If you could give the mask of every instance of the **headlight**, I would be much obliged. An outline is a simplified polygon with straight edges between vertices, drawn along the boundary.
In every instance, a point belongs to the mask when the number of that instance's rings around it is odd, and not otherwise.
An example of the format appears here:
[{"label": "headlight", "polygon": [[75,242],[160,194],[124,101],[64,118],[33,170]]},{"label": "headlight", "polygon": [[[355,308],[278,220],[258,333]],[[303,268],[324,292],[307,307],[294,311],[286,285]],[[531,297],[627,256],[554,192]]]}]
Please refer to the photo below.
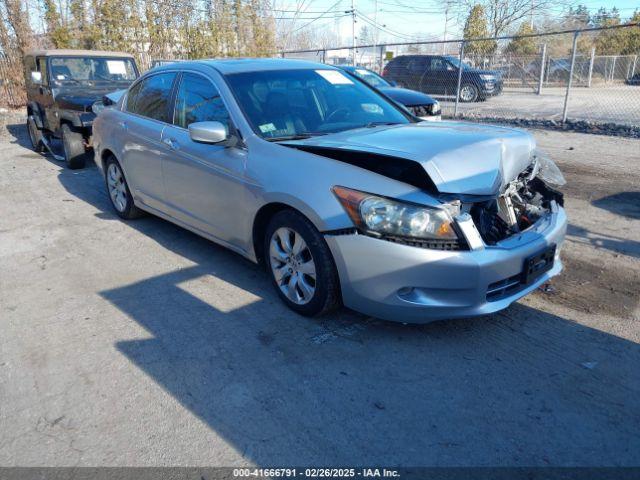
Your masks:
[{"label": "headlight", "polygon": [[458,238],[453,228],[453,220],[447,210],[408,203],[374,195],[343,187],[337,186],[332,190],[358,228],[367,232],[373,232],[380,235],[432,240],[457,240]]},{"label": "headlight", "polygon": [[535,167],[537,171],[536,176],[545,182],[553,186],[560,187],[566,184],[566,181],[561,171],[554,161],[550,159],[548,155],[538,150],[534,152],[537,164]]},{"label": "headlight", "polygon": [[103,110],[104,110],[105,107],[102,101],[96,101],[96,102],[92,104],[91,109],[94,114],[97,115]]},{"label": "headlight", "polygon": [[432,109],[431,111],[433,115],[436,115],[441,113],[441,107],[439,103],[436,100],[432,107]]},{"label": "headlight", "polygon": [[486,74],[479,74],[480,78],[484,81],[491,81],[495,80],[496,77],[494,75]]}]

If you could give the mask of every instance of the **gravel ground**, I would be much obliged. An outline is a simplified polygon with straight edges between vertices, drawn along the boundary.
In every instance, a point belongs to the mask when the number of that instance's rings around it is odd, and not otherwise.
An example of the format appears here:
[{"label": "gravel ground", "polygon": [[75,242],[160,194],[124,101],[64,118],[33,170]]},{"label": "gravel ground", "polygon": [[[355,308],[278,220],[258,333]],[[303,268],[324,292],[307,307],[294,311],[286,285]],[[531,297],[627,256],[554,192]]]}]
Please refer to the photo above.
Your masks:
[{"label": "gravel ground", "polygon": [[[568,119],[585,120],[598,123],[612,123],[622,125],[640,126],[640,86],[619,85],[595,86],[591,88],[577,87],[571,90],[568,109]],[[483,102],[459,104],[459,114],[469,117],[483,117],[556,120],[561,121],[566,89],[559,87],[545,88],[540,96],[536,94],[530,89],[518,89],[508,86],[501,95],[490,98]],[[443,114],[450,116],[453,112],[453,101],[446,101],[442,103]]]},{"label": "gravel ground", "polygon": [[568,180],[566,204],[570,220],[569,238],[562,251],[567,270],[545,292],[538,291],[498,315],[412,327],[383,322],[345,311],[317,320],[298,317],[282,305],[260,269],[230,252],[155,217],[124,223],[112,213],[96,167],[74,172],[28,149],[25,128],[10,122],[0,137],[0,465],[42,466],[246,465],[563,466],[637,466],[640,462],[640,306],[640,174],[637,167],[640,140],[535,130],[540,146],[557,159]]}]

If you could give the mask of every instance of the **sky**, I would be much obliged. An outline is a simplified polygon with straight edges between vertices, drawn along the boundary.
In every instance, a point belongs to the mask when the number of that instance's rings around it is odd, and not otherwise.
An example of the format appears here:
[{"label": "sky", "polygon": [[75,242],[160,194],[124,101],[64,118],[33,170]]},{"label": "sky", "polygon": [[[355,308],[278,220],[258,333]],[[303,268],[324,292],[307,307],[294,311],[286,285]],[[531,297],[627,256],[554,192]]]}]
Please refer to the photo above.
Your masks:
[{"label": "sky", "polygon": [[[443,39],[445,32],[445,10],[446,0],[353,0],[356,12],[364,18],[357,18],[355,30],[357,36],[362,26],[366,24],[370,31],[375,31],[374,24],[384,26],[378,32],[380,42],[405,42],[421,40]],[[323,26],[331,28],[341,39],[342,45],[351,45],[352,24],[351,15],[344,13],[351,8],[351,0],[275,0],[274,15],[284,19],[293,17],[298,5],[303,4],[304,13],[299,14],[299,20],[295,20],[295,29],[300,29]],[[636,8],[640,10],[640,0],[578,0],[574,4],[585,4],[594,14],[601,6],[609,9],[616,5],[623,19],[631,16]],[[465,19],[457,19],[454,14],[450,14],[447,24],[447,39],[459,38],[461,29],[460,23]],[[560,15],[566,9],[559,0],[558,6],[548,11],[552,15]],[[291,22],[289,19],[282,22]]]}]

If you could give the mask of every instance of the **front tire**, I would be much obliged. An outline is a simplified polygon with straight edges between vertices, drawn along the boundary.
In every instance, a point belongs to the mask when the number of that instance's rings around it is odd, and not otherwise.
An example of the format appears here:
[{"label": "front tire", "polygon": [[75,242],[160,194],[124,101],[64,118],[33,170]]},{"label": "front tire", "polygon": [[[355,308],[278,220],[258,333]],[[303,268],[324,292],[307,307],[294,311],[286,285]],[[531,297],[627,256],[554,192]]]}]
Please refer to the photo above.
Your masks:
[{"label": "front tire", "polygon": [[69,169],[77,169],[84,168],[85,164],[85,146],[83,137],[81,133],[73,131],[68,124],[63,124],[61,128],[64,153],[65,160]]},{"label": "front tire", "polygon": [[45,149],[42,131],[38,129],[34,119],[33,115],[28,115],[27,120],[27,128],[29,135],[30,140],[33,150],[38,153],[42,153]]},{"label": "front tire", "polygon": [[460,91],[459,95],[460,97],[460,101],[467,103],[474,102],[478,101],[479,95],[479,91],[477,87],[472,84],[468,83],[462,85]]},{"label": "front tire", "polygon": [[135,206],[133,199],[121,167],[115,157],[111,156],[107,159],[105,166],[105,182],[110,201],[117,215],[124,219],[133,219],[138,218],[143,215],[142,210]]},{"label": "front tire", "polygon": [[279,296],[289,308],[304,316],[316,316],[324,314],[339,307],[341,303],[339,280],[333,257],[323,237],[308,219],[294,210],[283,210],[274,215],[267,228],[264,240],[265,263],[272,282]]}]

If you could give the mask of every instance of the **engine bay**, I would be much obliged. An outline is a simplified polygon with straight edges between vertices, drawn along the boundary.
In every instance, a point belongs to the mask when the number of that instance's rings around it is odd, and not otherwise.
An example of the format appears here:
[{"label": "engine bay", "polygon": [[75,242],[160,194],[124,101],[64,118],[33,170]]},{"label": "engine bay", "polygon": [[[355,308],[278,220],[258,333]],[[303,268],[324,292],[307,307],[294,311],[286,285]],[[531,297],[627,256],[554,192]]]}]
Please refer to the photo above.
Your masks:
[{"label": "engine bay", "polygon": [[550,213],[554,202],[559,206],[563,206],[563,194],[553,188],[541,178],[538,163],[534,162],[531,166],[506,186],[503,192],[496,198],[474,203],[467,206],[477,228],[485,243],[491,245],[523,231],[534,225],[537,221]]}]

